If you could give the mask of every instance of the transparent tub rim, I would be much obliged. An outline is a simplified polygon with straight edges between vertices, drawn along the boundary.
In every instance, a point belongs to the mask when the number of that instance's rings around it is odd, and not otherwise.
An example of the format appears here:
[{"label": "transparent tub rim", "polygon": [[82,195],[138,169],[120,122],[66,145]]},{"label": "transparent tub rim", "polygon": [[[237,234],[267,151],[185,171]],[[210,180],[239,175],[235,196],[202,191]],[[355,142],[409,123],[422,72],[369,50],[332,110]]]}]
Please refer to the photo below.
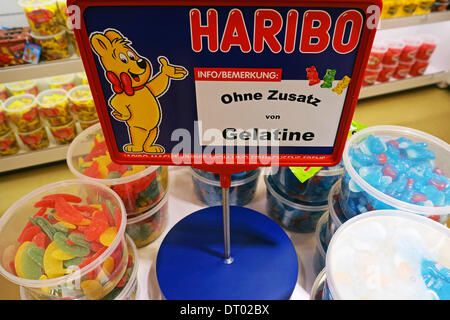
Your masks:
[{"label": "transparent tub rim", "polygon": [[76,123],[76,121],[74,118],[67,123],[60,125],[54,126],[50,125],[48,126],[50,131],[53,133],[53,130],[57,130],[66,127],[75,127]]},{"label": "transparent tub rim", "polygon": [[35,2],[32,0],[19,0],[17,4],[23,8],[26,7],[40,7],[50,5],[54,3],[55,4],[56,4],[56,0],[48,0],[37,3],[33,3]]},{"label": "transparent tub rim", "polygon": [[48,35],[38,35],[32,31],[30,31],[30,33],[31,37],[36,39],[39,40],[49,40],[49,39],[57,37],[63,35],[66,31],[66,29],[62,27],[61,26],[61,30],[58,32],[54,34]]},{"label": "transparent tub rim", "polygon": [[34,197],[44,191],[51,188],[52,189],[60,185],[71,184],[90,184],[111,195],[119,204],[121,212],[121,224],[117,231],[117,235],[109,247],[93,261],[82,268],[77,272],[56,278],[43,280],[35,280],[27,279],[16,276],[4,269],[2,264],[0,264],[0,274],[12,282],[19,285],[23,285],[27,287],[33,288],[50,287],[69,282],[78,279],[80,273],[85,274],[98,267],[100,261],[104,261],[106,257],[111,255],[124,238],[126,225],[126,211],[123,203],[119,196],[109,188],[102,184],[97,182],[81,180],[79,179],[74,179],[70,180],[63,180],[44,185],[34,190],[22,197],[12,204],[0,218],[0,233],[21,203]]},{"label": "transparent tub rim", "polygon": [[[68,101],[68,98],[67,91],[61,88],[54,88],[52,89],[47,89],[39,93],[36,97],[36,101],[40,107],[45,108],[49,108],[54,106],[60,104],[64,103]],[[65,98],[62,98],[58,99],[58,101],[50,103],[45,103],[41,100],[44,96],[48,96],[51,94],[59,94]]]},{"label": "transparent tub rim", "polygon": [[[75,75],[72,73],[67,73],[69,74],[58,75],[46,78],[46,82],[50,85],[61,85],[69,83],[74,81]],[[59,78],[59,80],[55,79],[58,78]]]},{"label": "transparent tub rim", "polygon": [[316,244],[316,248],[319,252],[319,253],[324,259],[325,261],[326,254],[325,250],[322,244],[322,242],[320,238],[320,234],[322,230],[323,225],[328,222],[329,217],[329,213],[327,210],[320,218],[317,223],[316,227],[315,234],[314,233]]},{"label": "transparent tub rim", "polygon": [[[256,171],[251,175],[243,179],[242,179],[231,181],[230,187],[234,187],[242,185],[254,180],[254,179],[258,178],[261,171],[260,169],[256,169]],[[194,171],[192,167],[190,167],[190,169],[192,176],[196,178],[198,180],[204,183],[218,187],[221,187],[220,181],[212,180],[209,179],[200,175],[196,172]]]},{"label": "transparent tub rim", "polygon": [[[80,84],[71,89],[67,92],[69,99],[70,100],[75,103],[76,102],[82,101],[82,102],[94,99],[91,91],[89,85],[85,84]],[[85,91],[89,91],[91,94],[89,97],[75,98],[72,97],[72,93],[75,92],[75,89],[79,90],[86,89],[88,89]]]},{"label": "transparent tub rim", "polygon": [[305,204],[301,204],[293,202],[285,198],[281,195],[275,190],[273,188],[268,181],[269,177],[268,175],[264,175],[264,179],[267,189],[270,193],[273,196],[278,200],[284,204],[299,210],[316,212],[317,211],[323,211],[328,210],[328,203],[318,206],[313,206]]},{"label": "transparent tub rim", "polygon": [[335,233],[331,239],[330,243],[328,244],[328,248],[326,256],[325,268],[327,271],[327,283],[332,297],[337,300],[340,300],[340,295],[336,291],[332,272],[328,269],[331,268],[331,260],[333,257],[333,250],[334,244],[338,241],[341,234],[345,232],[350,226],[363,220],[368,219],[379,216],[402,217],[406,219],[415,220],[421,223],[428,224],[432,228],[439,229],[445,234],[446,232],[450,238],[450,229],[440,223],[428,218],[411,212],[398,210],[375,210],[360,214],[346,221]]},{"label": "transparent tub rim", "polygon": [[47,131],[45,130],[46,126],[42,124],[39,127],[31,131],[25,132],[17,132],[18,135],[21,139],[21,137],[33,134],[39,131],[45,131],[45,135],[47,135]]},{"label": "transparent tub rim", "polygon": [[[16,81],[7,83],[4,84],[6,88],[10,91],[15,91],[28,90],[37,85],[37,81],[33,79],[29,79],[31,80],[20,81]],[[13,85],[21,83],[24,84],[28,81],[31,81],[25,85],[21,88],[12,88]]]},{"label": "transparent tub rim", "polygon": [[337,229],[339,227],[343,224],[342,223],[338,217],[334,209],[333,202],[333,197],[334,195],[339,193],[340,191],[342,178],[335,182],[335,183],[330,190],[328,197],[328,208],[329,216],[334,224],[335,224]]},{"label": "transparent tub rim", "polygon": [[86,176],[76,169],[72,163],[72,156],[74,152],[75,146],[89,135],[97,131],[101,130],[101,124],[97,123],[87,128],[77,135],[75,139],[70,144],[67,152],[66,161],[70,171],[76,176],[81,179],[91,181],[95,181],[104,185],[116,185],[128,183],[142,178],[148,175],[162,166],[149,166],[145,169],[137,173],[130,176],[112,179],[102,179],[94,178]]},{"label": "transparent tub rim", "polygon": [[127,223],[125,224],[129,225],[137,223],[150,217],[154,215],[168,202],[171,187],[168,187],[165,195],[164,196],[154,207],[147,211],[134,217],[127,217]]},{"label": "transparent tub rim", "polygon": [[[27,93],[23,94],[21,94],[12,96],[7,99],[4,103],[4,108],[7,113],[13,113],[22,111],[26,109],[30,109],[36,106],[37,105],[37,101],[35,96],[31,94]],[[8,106],[13,102],[10,102],[14,100],[14,101],[26,98],[24,99],[29,98],[28,99],[32,100],[32,102],[23,106],[19,108],[9,109]]]},{"label": "transparent tub rim", "polygon": [[315,297],[319,288],[322,284],[325,284],[326,278],[326,270],[324,267],[318,274],[315,279],[312,286],[310,294],[310,300],[315,300]]},{"label": "transparent tub rim", "polygon": [[139,263],[138,251],[136,246],[133,240],[125,233],[126,242],[129,247],[131,247],[133,256],[134,256],[134,263],[132,272],[128,281],[125,285],[125,286],[122,290],[114,300],[121,300],[129,294],[129,293],[133,288],[138,279],[137,278]]},{"label": "transparent tub rim", "polygon": [[380,135],[390,135],[385,132],[389,131],[402,134],[407,137],[413,136],[415,138],[422,136],[424,140],[430,141],[447,150],[450,154],[450,145],[438,138],[422,131],[406,127],[398,126],[383,125],[379,126],[374,126],[365,128],[359,131],[347,140],[343,154],[344,167],[348,174],[363,191],[369,194],[376,199],[393,207],[403,210],[427,216],[434,215],[450,215],[450,206],[438,207],[428,207],[410,204],[387,195],[373,187],[362,178],[358,174],[351,164],[349,156],[349,152],[350,148],[353,144],[358,145],[357,140],[369,135],[370,134],[383,133]]}]

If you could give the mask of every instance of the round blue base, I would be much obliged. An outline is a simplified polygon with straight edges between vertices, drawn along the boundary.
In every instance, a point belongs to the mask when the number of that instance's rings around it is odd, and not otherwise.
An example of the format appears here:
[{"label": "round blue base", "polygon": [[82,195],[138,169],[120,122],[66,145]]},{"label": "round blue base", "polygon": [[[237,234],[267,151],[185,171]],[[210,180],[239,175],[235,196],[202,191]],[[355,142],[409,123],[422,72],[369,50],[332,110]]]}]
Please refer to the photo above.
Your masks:
[{"label": "round blue base", "polygon": [[231,256],[234,261],[230,264],[225,264],[224,253],[222,206],[214,206],[197,211],[182,219],[171,229],[163,240],[157,255],[156,266],[157,279],[164,298],[171,300],[278,300],[289,299],[296,285],[298,273],[298,262],[295,248],[287,235],[279,225],[266,216],[258,212],[247,208],[236,206],[230,206]]}]

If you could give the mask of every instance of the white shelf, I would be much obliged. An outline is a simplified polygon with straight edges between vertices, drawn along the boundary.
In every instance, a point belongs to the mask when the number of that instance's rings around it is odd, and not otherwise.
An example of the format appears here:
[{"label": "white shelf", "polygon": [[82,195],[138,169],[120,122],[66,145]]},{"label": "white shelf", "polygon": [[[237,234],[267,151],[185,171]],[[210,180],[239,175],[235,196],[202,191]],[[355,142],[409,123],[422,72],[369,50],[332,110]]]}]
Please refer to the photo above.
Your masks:
[{"label": "white shelf", "polygon": [[15,66],[0,68],[0,78],[2,83],[47,77],[63,74],[80,72],[84,71],[83,63],[80,58],[74,56],[73,58],[44,62],[37,64],[26,64]]},{"label": "white shelf", "polygon": [[359,99],[362,99],[401,91],[411,89],[428,85],[436,84],[441,82],[446,81],[450,74],[450,73],[430,66],[425,74],[421,76],[414,77],[410,77],[400,80],[392,79],[388,82],[384,83],[378,83],[374,85],[370,86],[365,86],[361,88],[360,92]]},{"label": "white shelf", "polygon": [[397,28],[427,24],[441,22],[450,20],[450,10],[440,12],[433,12],[428,14],[420,15],[415,15],[407,17],[402,17],[386,19],[381,19],[379,29],[382,30]]}]

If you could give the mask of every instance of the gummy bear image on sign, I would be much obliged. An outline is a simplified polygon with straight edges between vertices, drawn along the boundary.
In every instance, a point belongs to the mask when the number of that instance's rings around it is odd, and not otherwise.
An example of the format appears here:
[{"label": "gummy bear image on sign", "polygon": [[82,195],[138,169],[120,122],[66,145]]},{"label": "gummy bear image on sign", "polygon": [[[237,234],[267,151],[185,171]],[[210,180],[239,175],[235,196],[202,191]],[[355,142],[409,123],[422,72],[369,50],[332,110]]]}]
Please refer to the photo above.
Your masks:
[{"label": "gummy bear image on sign", "polygon": [[184,67],[170,64],[167,58],[163,56],[158,57],[160,68],[159,72],[152,78],[152,65],[148,59],[139,55],[131,46],[132,42],[123,36],[119,31],[110,28],[100,32],[93,32],[90,36],[90,42],[93,50],[97,55],[105,72],[105,76],[108,80],[114,93],[109,99],[108,104],[112,109],[111,114],[115,120],[125,122],[128,129],[129,143],[123,146],[124,152],[141,153],[165,153],[164,147],[156,143],[159,133],[159,126],[161,122],[162,114],[161,107],[158,99],[168,91],[171,79],[182,80],[187,76],[188,72]]}]

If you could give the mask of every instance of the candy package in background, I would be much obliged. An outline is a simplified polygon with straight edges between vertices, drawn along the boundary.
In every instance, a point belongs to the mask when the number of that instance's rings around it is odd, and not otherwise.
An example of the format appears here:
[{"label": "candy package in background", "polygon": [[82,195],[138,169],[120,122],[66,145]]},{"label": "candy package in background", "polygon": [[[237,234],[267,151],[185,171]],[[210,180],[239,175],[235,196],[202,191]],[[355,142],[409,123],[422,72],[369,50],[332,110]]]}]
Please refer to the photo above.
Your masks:
[{"label": "candy package in background", "polygon": [[33,44],[28,42],[25,46],[23,54],[23,60],[27,62],[32,64],[36,64],[39,62],[42,49],[39,45]]},{"label": "candy package in background", "polygon": [[23,59],[25,44],[31,40],[28,27],[22,28],[0,29],[0,67],[4,67],[8,66],[19,65],[25,63]]},{"label": "candy package in background", "polygon": [[15,127],[17,131],[25,133],[33,131],[41,127],[42,123],[39,114],[38,108],[35,97],[30,94],[25,94],[21,95],[16,95],[9,98],[4,102],[4,107],[8,121]]},{"label": "candy package in background", "polygon": [[0,156],[5,156],[14,154],[18,153],[20,149],[15,135],[13,131],[12,130],[8,131],[4,134],[5,135],[0,136]]},{"label": "candy package in background", "polygon": [[23,8],[32,32],[40,36],[44,36],[53,35],[59,32],[61,25],[62,19],[60,15],[60,12],[57,6],[56,0],[19,0],[18,4]]},{"label": "candy package in background", "polygon": [[42,47],[41,57],[41,61],[48,61],[66,58],[70,56],[68,40],[66,34],[66,30],[61,27],[60,31],[55,34],[49,35],[39,35],[31,32],[32,41],[38,45]]}]

